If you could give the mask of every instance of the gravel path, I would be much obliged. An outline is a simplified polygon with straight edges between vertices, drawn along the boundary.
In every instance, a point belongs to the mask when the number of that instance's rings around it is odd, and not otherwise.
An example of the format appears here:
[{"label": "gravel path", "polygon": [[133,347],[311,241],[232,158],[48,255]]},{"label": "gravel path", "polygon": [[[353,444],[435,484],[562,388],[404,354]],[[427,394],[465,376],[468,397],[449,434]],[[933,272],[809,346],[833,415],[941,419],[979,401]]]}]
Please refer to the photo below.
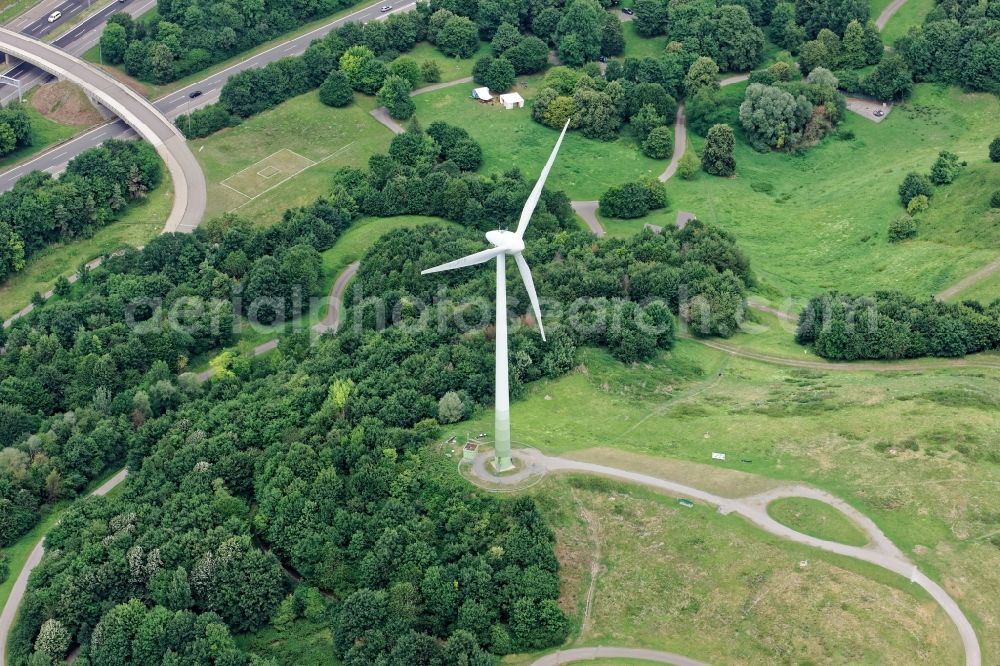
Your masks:
[{"label": "gravel path", "polygon": [[571,206],[576,213],[582,218],[592,233],[599,237],[603,237],[606,233],[596,215],[599,203],[598,201],[572,201]]},{"label": "gravel path", "polygon": [[889,19],[905,4],[907,0],[893,0],[879,15],[875,21],[875,25],[879,31],[883,30]]},{"label": "gravel path", "polygon": [[[6,658],[5,653],[10,631],[18,609],[23,599],[30,574],[40,562],[44,553],[44,535],[33,549],[16,579],[0,616],[0,665],[6,664]],[[103,496],[123,482],[128,474],[128,469],[122,469],[113,476],[106,482],[89,494],[92,496]]]},{"label": "gravel path", "polygon": [[[908,579],[928,592],[948,615],[957,630],[965,648],[965,666],[982,666],[981,650],[973,627],[956,603],[943,588],[923,574],[885,535],[874,522],[842,500],[824,491],[804,486],[791,485],[743,498],[725,498],[688,485],[648,475],[598,464],[547,456],[534,449],[522,449],[518,451],[520,458],[530,464],[541,466],[551,472],[579,472],[623,480],[663,491],[669,494],[716,506],[721,514],[738,514],[759,528],[769,533],[794,542],[874,564]],[[844,513],[867,535],[869,542],[862,548],[816,538],[796,531],[771,518],[766,511],[767,504],[781,497],[804,497],[824,502]],[[536,661],[535,665],[561,663],[557,661]]]},{"label": "gravel path", "polygon": [[677,109],[675,123],[675,127],[674,148],[671,160],[664,172],[658,178],[661,182],[665,182],[676,173],[680,159],[683,155],[686,149],[686,118],[684,114],[684,105],[682,102]]},{"label": "gravel path", "polygon": [[632,659],[678,666],[709,666],[703,662],[673,653],[644,649],[613,647],[592,647],[590,648],[578,648],[560,651],[542,657],[532,662],[531,666],[556,666],[581,661],[591,661],[599,659]]}]

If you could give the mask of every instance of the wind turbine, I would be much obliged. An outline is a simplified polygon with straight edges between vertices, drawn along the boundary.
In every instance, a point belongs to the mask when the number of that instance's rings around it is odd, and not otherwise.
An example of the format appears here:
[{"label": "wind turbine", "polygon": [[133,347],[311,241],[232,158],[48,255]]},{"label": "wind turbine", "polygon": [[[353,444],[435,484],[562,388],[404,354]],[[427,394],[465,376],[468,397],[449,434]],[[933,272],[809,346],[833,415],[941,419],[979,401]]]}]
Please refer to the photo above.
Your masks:
[{"label": "wind turbine", "polygon": [[435,267],[424,270],[421,274],[434,273],[481,264],[496,258],[495,417],[495,471],[500,472],[512,469],[510,429],[509,394],[509,360],[507,340],[507,322],[505,257],[509,255],[513,256],[530,300],[543,341],[545,337],[538,299],[529,267],[522,254],[525,247],[523,236],[541,195],[544,184],[552,167],[569,124],[567,121],[522,211],[516,231],[496,230],[487,233],[486,238],[493,247]]}]

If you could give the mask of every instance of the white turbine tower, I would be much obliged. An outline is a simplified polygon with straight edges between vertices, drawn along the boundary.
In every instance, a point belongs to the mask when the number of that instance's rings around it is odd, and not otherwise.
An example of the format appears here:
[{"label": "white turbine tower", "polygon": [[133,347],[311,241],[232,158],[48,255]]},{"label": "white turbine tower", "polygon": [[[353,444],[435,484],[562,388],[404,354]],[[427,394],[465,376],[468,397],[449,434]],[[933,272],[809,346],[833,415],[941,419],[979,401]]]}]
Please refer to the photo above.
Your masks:
[{"label": "white turbine tower", "polygon": [[506,287],[505,258],[508,254],[513,256],[528,294],[541,335],[545,339],[538,299],[529,267],[522,254],[525,247],[523,235],[540,198],[544,184],[552,167],[569,124],[568,120],[522,211],[516,231],[498,230],[487,232],[486,237],[493,247],[456,260],[422,271],[423,274],[445,271],[484,263],[496,258],[496,325],[495,384],[495,471],[501,472],[512,469],[509,402]]}]

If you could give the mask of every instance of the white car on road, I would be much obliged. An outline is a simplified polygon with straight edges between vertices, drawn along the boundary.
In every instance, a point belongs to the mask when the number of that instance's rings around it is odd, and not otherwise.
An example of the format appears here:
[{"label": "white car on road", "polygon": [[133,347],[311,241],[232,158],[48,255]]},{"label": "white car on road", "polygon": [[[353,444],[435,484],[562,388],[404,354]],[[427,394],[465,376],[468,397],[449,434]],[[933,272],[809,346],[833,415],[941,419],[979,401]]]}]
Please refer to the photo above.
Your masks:
[{"label": "white car on road", "polygon": [[52,23],[60,19],[62,15],[61,11],[56,10],[52,12],[48,17],[47,22]]}]

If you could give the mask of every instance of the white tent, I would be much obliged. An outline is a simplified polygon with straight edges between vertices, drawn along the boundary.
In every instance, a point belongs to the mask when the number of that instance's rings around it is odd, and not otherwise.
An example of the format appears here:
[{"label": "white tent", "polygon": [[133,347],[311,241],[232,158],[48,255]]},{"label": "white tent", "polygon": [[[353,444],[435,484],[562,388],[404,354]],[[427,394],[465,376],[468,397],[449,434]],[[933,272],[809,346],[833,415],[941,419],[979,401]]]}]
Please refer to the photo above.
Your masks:
[{"label": "white tent", "polygon": [[482,87],[476,88],[472,91],[472,97],[481,101],[490,101],[492,98],[488,87]]},{"label": "white tent", "polygon": [[525,99],[517,92],[513,93],[501,94],[499,97],[501,102],[506,109],[523,108]]}]

